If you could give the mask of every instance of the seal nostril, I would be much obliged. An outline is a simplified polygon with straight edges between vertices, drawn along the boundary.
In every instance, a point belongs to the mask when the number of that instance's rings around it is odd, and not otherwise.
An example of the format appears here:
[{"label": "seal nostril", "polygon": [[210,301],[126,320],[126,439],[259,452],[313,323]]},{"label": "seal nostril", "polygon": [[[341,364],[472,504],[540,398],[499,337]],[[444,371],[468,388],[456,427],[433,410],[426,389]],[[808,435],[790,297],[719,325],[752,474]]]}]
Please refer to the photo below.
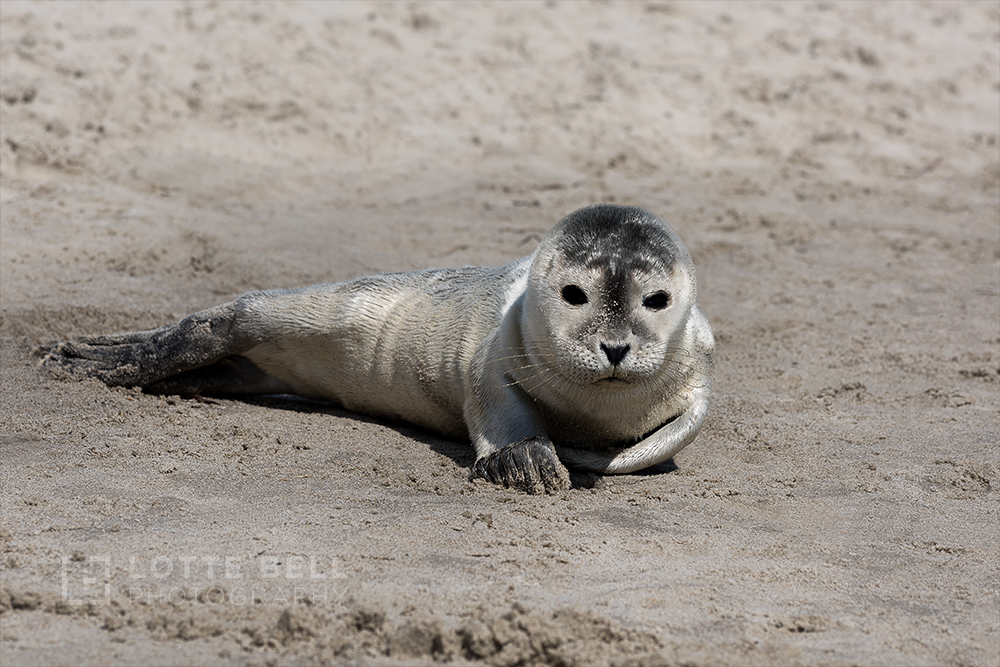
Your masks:
[{"label": "seal nostril", "polygon": [[619,364],[629,351],[631,346],[628,344],[617,346],[609,346],[603,343],[600,346],[610,362],[614,365]]}]

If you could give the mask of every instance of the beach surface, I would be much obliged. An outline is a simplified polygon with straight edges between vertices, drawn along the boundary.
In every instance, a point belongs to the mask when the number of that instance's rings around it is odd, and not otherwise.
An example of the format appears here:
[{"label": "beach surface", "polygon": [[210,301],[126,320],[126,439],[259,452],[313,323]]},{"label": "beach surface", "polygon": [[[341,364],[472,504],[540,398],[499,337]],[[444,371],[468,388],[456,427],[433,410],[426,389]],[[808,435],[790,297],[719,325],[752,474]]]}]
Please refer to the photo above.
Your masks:
[{"label": "beach surface", "polygon": [[[1000,666],[1000,6],[995,2],[258,2],[3,2],[0,11],[0,659],[5,666],[411,664],[703,666],[842,665]],[[551,226],[577,207],[600,202],[640,205],[668,220],[688,245],[698,271],[699,299],[718,339],[713,402],[704,432],[669,465],[548,496],[527,496],[468,479],[474,455],[468,443],[287,396],[238,400],[154,395],[45,371],[33,353],[37,345],[83,335],[159,327],[252,290],[301,286],[387,271],[504,263],[530,253]]]}]

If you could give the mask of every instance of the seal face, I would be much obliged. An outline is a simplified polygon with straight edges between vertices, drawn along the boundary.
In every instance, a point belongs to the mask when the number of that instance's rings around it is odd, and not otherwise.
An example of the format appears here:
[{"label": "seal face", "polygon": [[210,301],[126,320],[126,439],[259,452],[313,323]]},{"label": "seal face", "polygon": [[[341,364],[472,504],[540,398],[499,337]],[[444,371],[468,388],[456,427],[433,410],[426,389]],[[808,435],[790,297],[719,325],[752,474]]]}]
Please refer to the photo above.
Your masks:
[{"label": "seal face", "polygon": [[604,473],[631,472],[666,460],[691,441],[699,431],[707,409],[714,342],[707,320],[697,305],[694,268],[684,244],[664,221],[640,208],[600,205],[578,210],[557,223],[532,255],[496,268],[441,269],[381,275],[302,289],[249,293],[228,304],[194,314],[176,324],[151,331],[91,337],[44,347],[44,362],[93,375],[112,385],[137,385],[162,393],[289,393],[336,402],[358,412],[406,420],[451,435],[469,435],[478,455],[472,474],[526,492],[553,491],[569,485],[563,462]]},{"label": "seal face", "polygon": [[[669,354],[691,313],[695,297],[690,258],[678,239],[661,221],[640,210],[602,206],[582,210],[566,219],[541,245],[531,270],[522,323],[523,339],[540,343],[527,346],[535,368],[545,368],[552,378],[546,391],[529,391],[537,402],[559,406],[587,403],[582,415],[559,425],[558,440],[580,444],[618,442],[637,439],[671,416],[662,414],[663,398],[652,391],[654,385],[674,394],[673,380],[680,370]],[[520,369],[514,373],[525,388],[531,383]],[[629,409],[630,417],[624,420],[620,410]]]}]

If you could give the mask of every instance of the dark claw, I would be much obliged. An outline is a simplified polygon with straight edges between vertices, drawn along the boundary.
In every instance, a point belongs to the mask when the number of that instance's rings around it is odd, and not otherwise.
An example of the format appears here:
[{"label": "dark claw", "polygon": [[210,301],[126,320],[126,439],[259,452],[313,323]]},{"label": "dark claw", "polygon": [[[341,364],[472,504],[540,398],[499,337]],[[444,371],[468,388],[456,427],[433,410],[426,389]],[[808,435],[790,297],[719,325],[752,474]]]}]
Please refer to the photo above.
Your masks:
[{"label": "dark claw", "polygon": [[532,494],[552,493],[569,487],[568,473],[558,460],[553,443],[541,438],[533,437],[511,444],[476,461],[472,471],[474,477],[481,477],[493,483]]}]

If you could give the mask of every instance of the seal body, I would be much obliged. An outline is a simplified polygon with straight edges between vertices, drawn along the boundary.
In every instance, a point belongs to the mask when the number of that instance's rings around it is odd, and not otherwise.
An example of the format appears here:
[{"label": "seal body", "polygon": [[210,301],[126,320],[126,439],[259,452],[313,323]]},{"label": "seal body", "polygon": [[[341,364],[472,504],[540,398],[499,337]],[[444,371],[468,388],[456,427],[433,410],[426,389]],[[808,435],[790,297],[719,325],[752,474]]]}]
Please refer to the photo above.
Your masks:
[{"label": "seal body", "polygon": [[333,285],[322,285],[296,290],[244,294],[237,302],[243,318],[267,323],[267,331],[260,336],[262,342],[241,353],[258,368],[287,385],[284,391],[310,398],[335,402],[351,411],[410,422],[455,437],[469,434],[463,418],[466,378],[471,360],[485,337],[503,317],[506,288],[526,271],[527,263],[523,260],[495,268],[435,269],[406,273],[384,274]]},{"label": "seal body", "polygon": [[253,292],[160,329],[67,341],[45,348],[45,362],[93,375],[112,385],[141,386],[160,393],[288,393],[335,402],[352,411],[411,422],[448,435],[470,437],[478,455],[472,474],[530,492],[564,489],[569,479],[562,462],[605,473],[631,472],[666,460],[695,438],[707,410],[714,343],[708,322],[697,304],[694,268],[685,246],[665,222],[640,208],[600,205],[577,210],[555,225],[532,255],[499,267],[446,269],[384,274],[300,289]]}]

